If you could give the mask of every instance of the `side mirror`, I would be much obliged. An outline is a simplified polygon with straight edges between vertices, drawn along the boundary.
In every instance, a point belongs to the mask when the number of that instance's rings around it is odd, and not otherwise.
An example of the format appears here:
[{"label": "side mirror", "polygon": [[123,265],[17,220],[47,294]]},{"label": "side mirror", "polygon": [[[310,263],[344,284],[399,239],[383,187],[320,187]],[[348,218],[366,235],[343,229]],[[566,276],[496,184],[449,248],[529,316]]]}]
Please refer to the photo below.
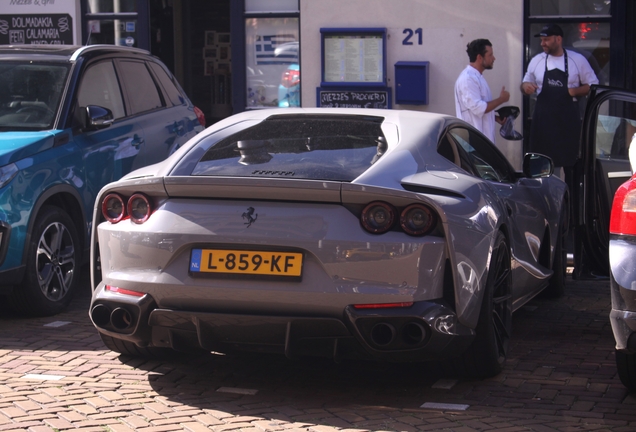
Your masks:
[{"label": "side mirror", "polygon": [[523,166],[523,173],[525,177],[530,178],[548,177],[554,173],[554,165],[552,160],[550,157],[536,153],[528,153],[524,155]]},{"label": "side mirror", "polygon": [[85,106],[86,114],[85,129],[90,130],[98,130],[106,128],[110,126],[114,122],[114,118],[112,112],[108,109],[103,107],[92,105]]}]

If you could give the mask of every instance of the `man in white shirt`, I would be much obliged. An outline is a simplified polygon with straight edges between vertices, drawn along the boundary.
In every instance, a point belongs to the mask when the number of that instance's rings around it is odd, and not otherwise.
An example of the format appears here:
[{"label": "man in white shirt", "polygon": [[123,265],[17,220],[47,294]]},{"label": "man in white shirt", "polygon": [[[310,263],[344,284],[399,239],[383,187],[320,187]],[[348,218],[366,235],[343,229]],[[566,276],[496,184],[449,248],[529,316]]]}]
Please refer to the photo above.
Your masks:
[{"label": "man in white shirt", "polygon": [[495,59],[491,42],[486,39],[476,39],[468,44],[466,51],[469,57],[469,64],[460,74],[455,84],[455,96],[456,116],[471,124],[480,131],[493,142],[495,141],[495,122],[502,123],[503,119],[495,116],[494,109],[509,100],[510,94],[503,86],[498,98],[493,99],[489,86],[483,76],[484,70],[492,69]]}]

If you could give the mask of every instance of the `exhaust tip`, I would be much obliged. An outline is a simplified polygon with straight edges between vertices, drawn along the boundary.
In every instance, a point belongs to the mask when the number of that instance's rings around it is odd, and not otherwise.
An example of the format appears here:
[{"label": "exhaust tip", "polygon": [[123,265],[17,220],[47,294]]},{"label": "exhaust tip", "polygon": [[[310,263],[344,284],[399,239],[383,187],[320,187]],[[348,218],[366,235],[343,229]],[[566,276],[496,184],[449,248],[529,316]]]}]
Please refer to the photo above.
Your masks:
[{"label": "exhaust tip", "polygon": [[395,329],[393,325],[386,323],[379,323],[375,324],[371,330],[371,338],[374,343],[379,346],[385,346],[390,344],[394,340],[395,336]]},{"label": "exhaust tip", "polygon": [[422,343],[426,339],[427,335],[427,331],[425,327],[421,324],[416,322],[408,322],[404,327],[402,336],[405,343],[411,345],[416,345]]},{"label": "exhaust tip", "polygon": [[106,326],[110,321],[110,317],[111,313],[110,309],[106,306],[102,304],[97,304],[99,305],[94,306],[91,312],[91,318],[95,325],[102,327]]},{"label": "exhaust tip", "polygon": [[110,316],[110,322],[115,329],[122,330],[126,330],[133,326],[133,318],[129,311],[120,307],[113,310]]}]

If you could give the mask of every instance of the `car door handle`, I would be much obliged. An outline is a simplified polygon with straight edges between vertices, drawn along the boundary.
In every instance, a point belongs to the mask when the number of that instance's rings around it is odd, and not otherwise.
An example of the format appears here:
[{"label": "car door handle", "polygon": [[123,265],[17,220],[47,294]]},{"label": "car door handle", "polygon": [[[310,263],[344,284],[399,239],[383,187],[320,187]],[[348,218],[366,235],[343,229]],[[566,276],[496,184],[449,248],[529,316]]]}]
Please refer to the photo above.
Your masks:
[{"label": "car door handle", "polygon": [[137,149],[139,149],[139,148],[145,141],[143,137],[140,137],[136,134],[135,134],[132,141],[131,140],[131,145]]}]

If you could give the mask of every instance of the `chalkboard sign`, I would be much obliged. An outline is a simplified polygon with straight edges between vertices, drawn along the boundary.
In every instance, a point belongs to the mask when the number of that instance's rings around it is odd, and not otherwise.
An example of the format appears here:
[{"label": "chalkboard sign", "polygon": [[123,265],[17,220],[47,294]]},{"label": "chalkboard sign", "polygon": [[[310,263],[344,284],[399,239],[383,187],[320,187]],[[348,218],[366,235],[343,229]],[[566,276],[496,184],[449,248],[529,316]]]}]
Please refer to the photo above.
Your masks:
[{"label": "chalkboard sign", "polygon": [[365,108],[381,108],[386,109],[391,108],[391,101],[392,97],[390,88],[384,88],[379,90],[359,89],[354,90],[350,89],[327,90],[319,87],[317,90],[318,107]]},{"label": "chalkboard sign", "polygon": [[16,14],[14,15],[0,15],[0,44],[73,44],[73,28],[72,17],[67,14]]}]

